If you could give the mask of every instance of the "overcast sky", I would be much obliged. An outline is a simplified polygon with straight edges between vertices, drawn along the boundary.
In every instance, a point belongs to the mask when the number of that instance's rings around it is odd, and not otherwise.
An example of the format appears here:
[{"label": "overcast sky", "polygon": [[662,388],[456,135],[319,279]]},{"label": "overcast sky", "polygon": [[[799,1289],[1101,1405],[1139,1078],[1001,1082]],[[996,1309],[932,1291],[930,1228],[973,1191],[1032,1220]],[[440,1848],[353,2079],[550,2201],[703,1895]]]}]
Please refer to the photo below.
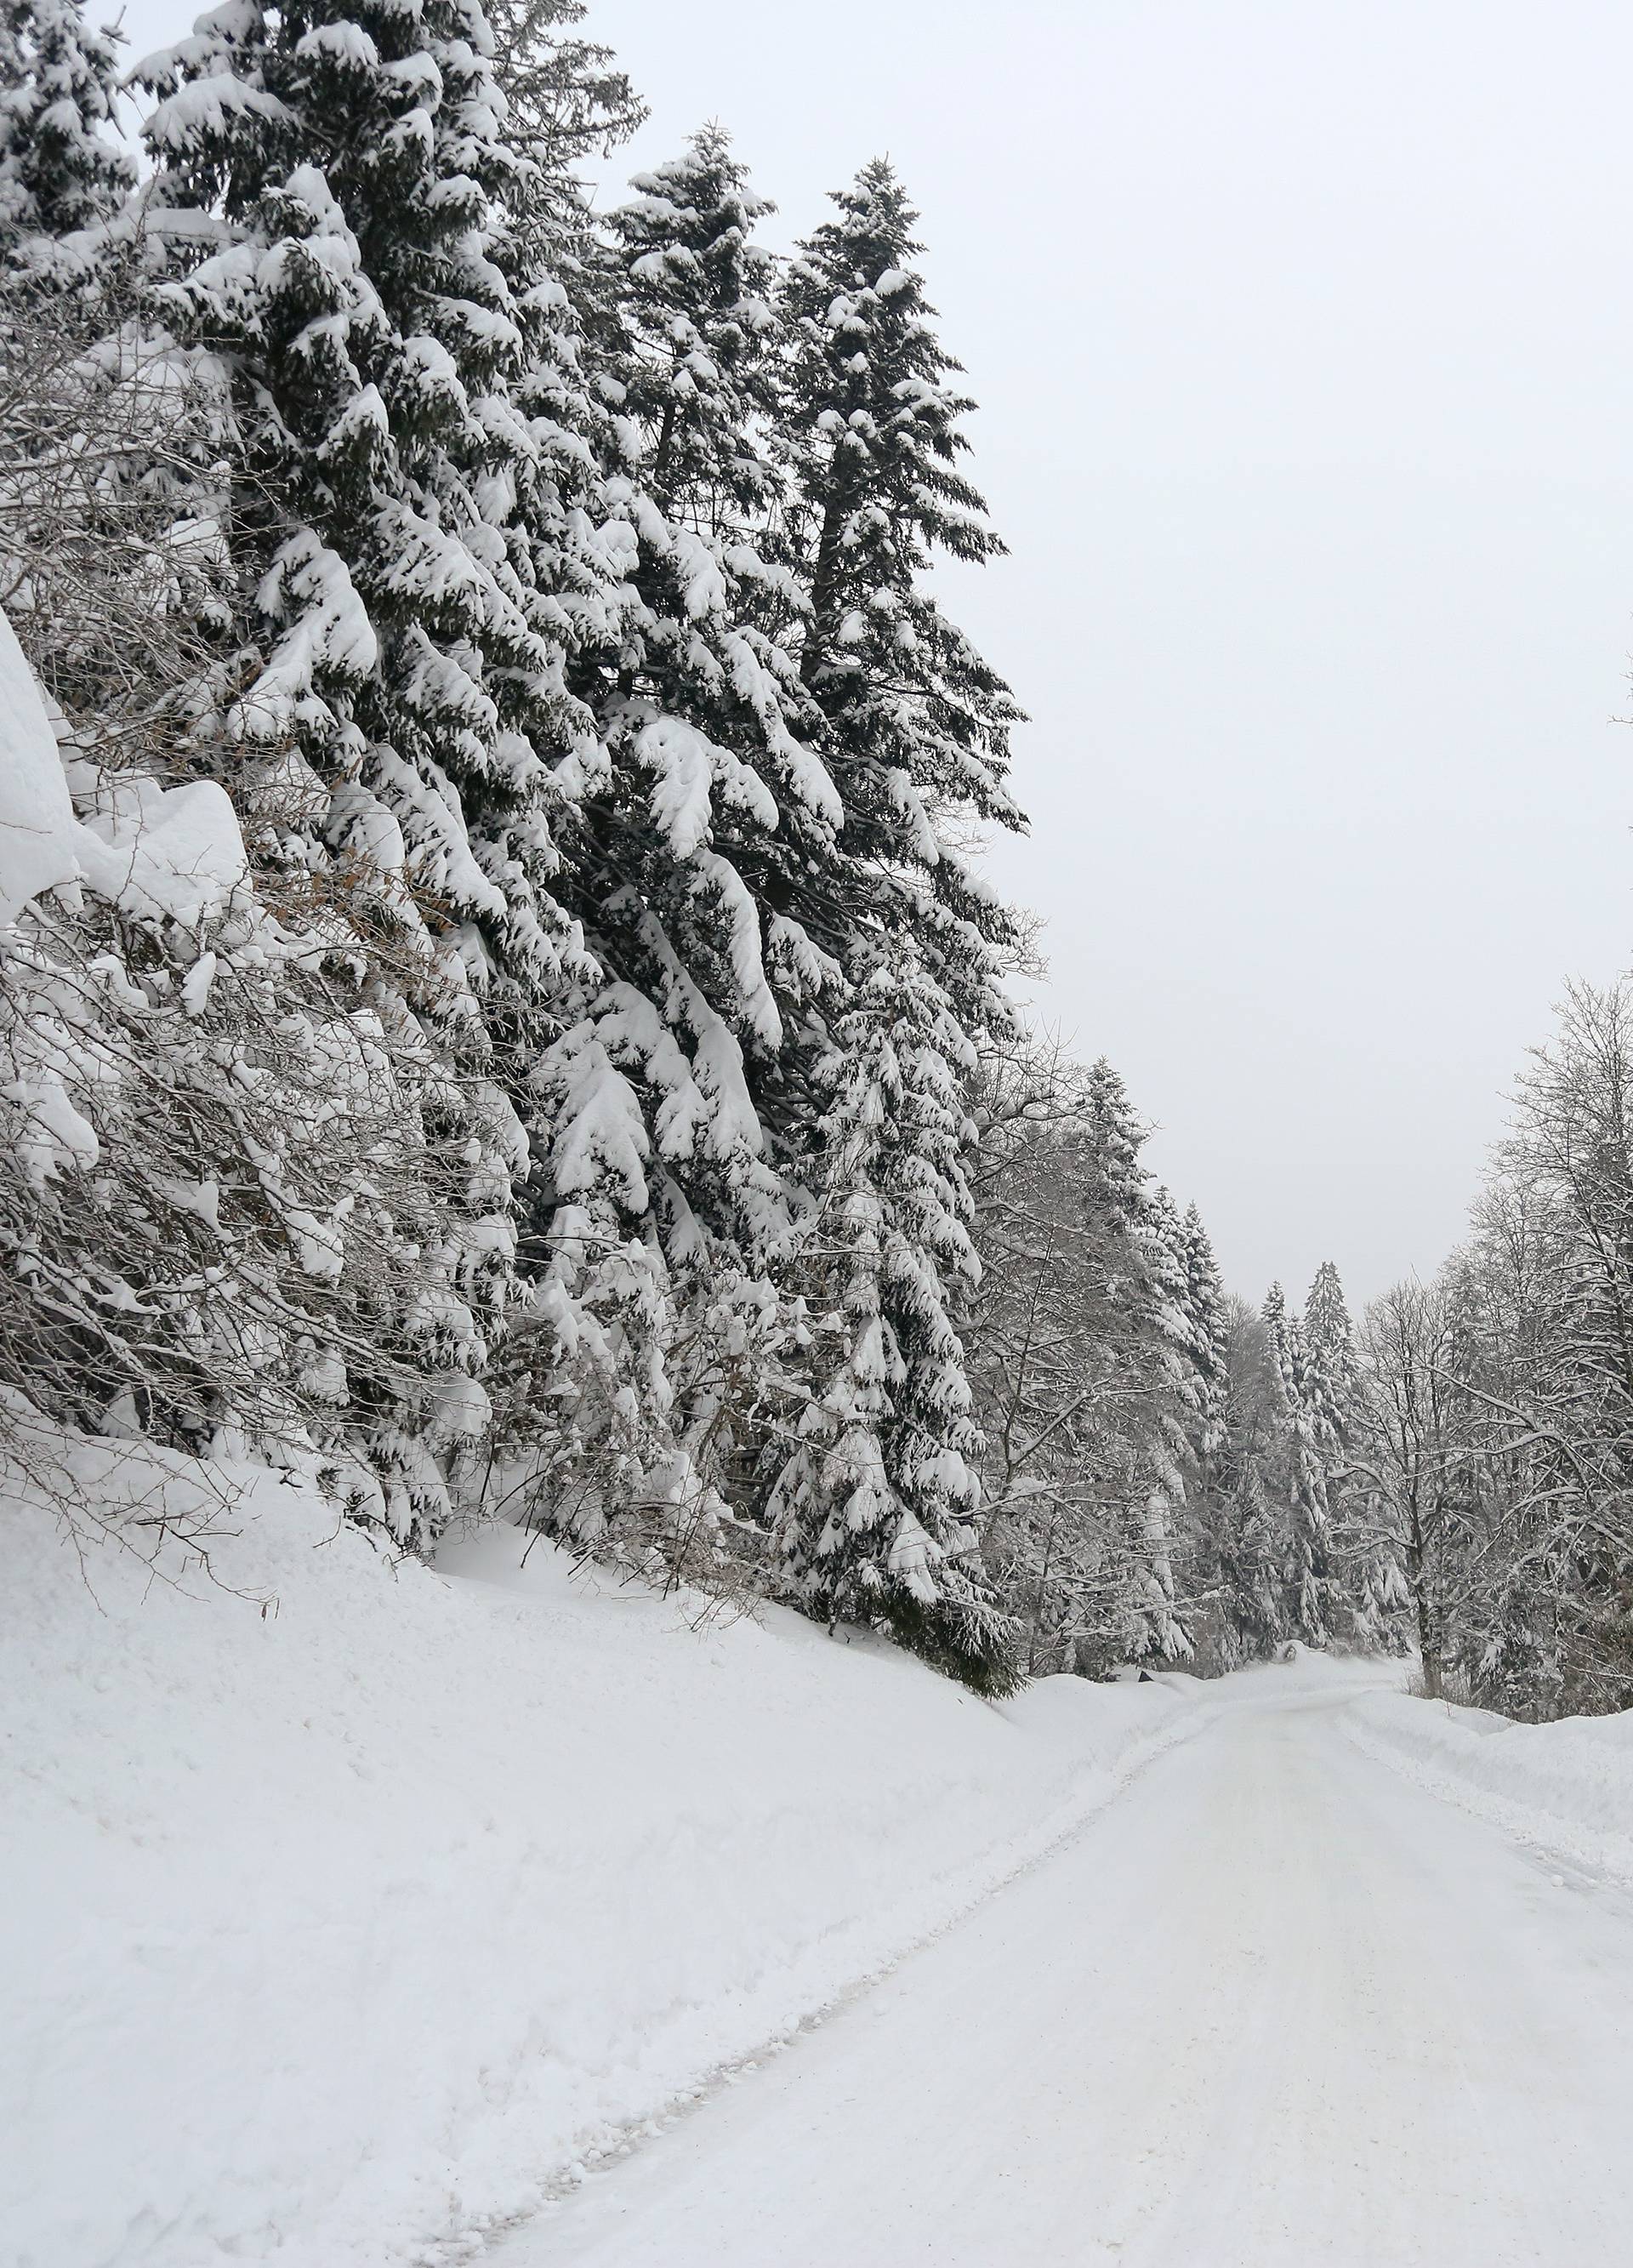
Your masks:
[{"label": "overcast sky", "polygon": [[[931,292],[978,401],[975,467],[1012,556],[949,580],[949,601],[1030,711],[1016,770],[1033,836],[994,854],[998,880],[1045,917],[1051,977],[1041,1003],[1085,1054],[1109,1054],[1159,1130],[1149,1155],[1180,1197],[1200,1202],[1232,1285],[1256,1298],[1275,1274],[1298,1292],[1331,1256],[1357,1302],[1409,1270],[1431,1270],[1457,1236],[1511,1079],[1568,973],[1607,981],[1633,957],[1633,738],[1623,725],[1633,623],[1633,12],[1622,6],[1487,0],[1060,0],[971,7],[949,0],[592,0],[587,31],[614,47],[653,110],[620,171],[669,155],[708,117],[731,127],[787,242],[822,216],[825,191],[885,150],[920,203]],[[141,0],[127,15],[136,52],[186,28],[190,10]]]}]

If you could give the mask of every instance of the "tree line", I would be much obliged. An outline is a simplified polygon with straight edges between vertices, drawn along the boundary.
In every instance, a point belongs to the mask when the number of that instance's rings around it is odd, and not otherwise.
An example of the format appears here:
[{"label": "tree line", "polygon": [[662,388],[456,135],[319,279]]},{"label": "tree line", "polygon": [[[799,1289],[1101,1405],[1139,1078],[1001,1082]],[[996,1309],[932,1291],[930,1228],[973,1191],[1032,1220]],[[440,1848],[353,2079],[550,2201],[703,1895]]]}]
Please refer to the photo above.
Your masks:
[{"label": "tree line", "polygon": [[[1353,1333],[1335,1270],[1322,1269],[1301,1315],[1229,1300],[1195,1208],[1181,1213],[1142,1162],[1146,1129],[1112,1067],[1068,1061],[1011,1004],[1026,924],[985,886],[972,843],[1025,822],[1008,786],[1016,699],[935,595],[934,563],[1002,552],[967,471],[969,401],[935,324],[908,193],[886,161],[867,164],[789,258],[759,239],[769,207],[717,127],[598,212],[582,176],[644,113],[572,0],[232,0],[132,72],[72,0],[4,0],[0,42],[0,602],[52,710],[87,854],[82,879],[11,905],[0,1021],[0,1375],[8,1409],[217,1457],[247,1451],[313,1470],[353,1521],[414,1551],[473,1510],[497,1511],[655,1580],[874,1627],[986,1692],[1039,1672],[1157,1659],[1224,1668],[1286,1643],[1422,1646],[1511,1703],[1557,1673],[1573,1694],[1614,1624],[1606,1479],[1621,1294],[1587,1290],[1565,1169],[1512,1167],[1448,1289],[1401,1295]],[[144,101],[143,167],[118,137],[121,85]],[[1456,1363],[1424,1349],[1452,1301]]]}]

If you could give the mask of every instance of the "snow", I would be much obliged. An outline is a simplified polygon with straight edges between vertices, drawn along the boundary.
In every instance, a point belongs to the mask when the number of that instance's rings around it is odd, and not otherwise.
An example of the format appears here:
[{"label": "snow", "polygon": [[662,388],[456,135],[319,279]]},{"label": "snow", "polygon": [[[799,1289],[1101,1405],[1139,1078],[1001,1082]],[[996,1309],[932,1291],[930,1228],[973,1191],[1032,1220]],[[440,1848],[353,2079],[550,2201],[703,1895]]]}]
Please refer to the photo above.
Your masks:
[{"label": "snow", "polygon": [[7,620],[0,612],[0,929],[13,924],[34,896],[78,878],[77,830],[53,729],[41,695]]},{"label": "snow", "polygon": [[1221,1680],[1193,1738],[1159,1756],[1076,1837],[784,2053],[762,2063],[497,2246],[492,2268],[1007,2268],[1031,2261],[1114,2268],[1545,2268],[1627,2257],[1628,2135],[1633,2117],[1633,1902],[1589,1878],[1571,1879],[1365,1756],[1347,1734],[1378,1713],[1378,1668],[1312,1659]]},{"label": "snow", "polygon": [[213,782],[194,782],[169,790],[135,775],[96,774],[89,765],[91,809],[84,825],[77,820],[50,715],[9,623],[0,614],[0,927],[13,923],[33,898],[52,887],[83,880],[135,921],[158,925],[171,919],[191,930],[221,912],[248,869],[241,833],[226,792]]},{"label": "snow", "polygon": [[247,858],[239,823],[225,790],[215,782],[201,781],[166,790],[149,779],[110,777],[104,810],[92,814],[79,835],[80,863],[91,887],[121,907],[130,918],[160,925],[168,918],[190,931],[220,914],[247,873]]},{"label": "snow", "polygon": [[[560,1554],[504,1528],[450,1546],[438,1572],[375,1550],[302,1484],[232,1463],[206,1467],[107,1440],[67,1452],[90,1503],[147,1522],[114,1532],[82,1516],[76,1552],[33,1483],[11,1487],[2,1645],[7,1664],[0,1986],[0,2216],[16,2268],[97,2262],[199,2268],[231,2256],[283,2268],[376,2268],[467,2258],[454,2240],[538,2206],[546,2191],[724,2067],[785,2037],[1078,1826],[1144,1758],[1201,1721],[1190,1694],[1051,1680],[996,1708],[872,1640],[846,1645],[787,1613],[690,1626],[685,1603],[576,1578]],[[202,1526],[210,1575],[178,1533]],[[448,1426],[472,1421],[454,1387]]]},{"label": "snow", "polygon": [[1534,1726],[1518,1723],[1486,1711],[1382,1693],[1369,1697],[1348,1727],[1356,1743],[1434,1794],[1477,1813],[1522,1840],[1556,1851],[1600,1874],[1633,1886],[1633,1712]]}]

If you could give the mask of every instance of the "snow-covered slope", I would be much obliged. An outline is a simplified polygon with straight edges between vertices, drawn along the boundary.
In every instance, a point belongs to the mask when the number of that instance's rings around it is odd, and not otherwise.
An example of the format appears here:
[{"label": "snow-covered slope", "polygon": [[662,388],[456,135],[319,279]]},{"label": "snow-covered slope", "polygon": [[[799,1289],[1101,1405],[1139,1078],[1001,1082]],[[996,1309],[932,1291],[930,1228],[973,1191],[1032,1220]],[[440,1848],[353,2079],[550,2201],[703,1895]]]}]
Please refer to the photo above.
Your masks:
[{"label": "snow-covered slope", "polygon": [[[33,1491],[12,1490],[2,1617],[7,1668],[0,2097],[6,2268],[197,2267],[231,2257],[302,2268],[465,2259],[464,2236],[533,2205],[544,2187],[724,2065],[798,2025],[1067,1832],[1147,1755],[1201,1721],[1192,1690],[1047,1681],[1011,1705],[985,1705],[892,1650],[839,1643],[786,1614],[693,1629],[678,1604],[580,1581],[559,1557],[506,1530],[451,1550],[444,1571],[387,1562],[304,1489],[249,1468],[202,1468],[101,1444],[72,1451],[84,1485],[149,1525],[72,1545]],[[153,1553],[157,1514],[208,1518],[210,1571],[173,1543]]]},{"label": "snow-covered slope", "polygon": [[1431,1792],[1481,1815],[1519,1837],[1569,1857],[1593,1870],[1633,1885],[1633,1713],[1530,1726],[1482,1710],[1427,1702],[1395,1693],[1375,1692],[1357,1702],[1345,1727],[1356,1743]]}]

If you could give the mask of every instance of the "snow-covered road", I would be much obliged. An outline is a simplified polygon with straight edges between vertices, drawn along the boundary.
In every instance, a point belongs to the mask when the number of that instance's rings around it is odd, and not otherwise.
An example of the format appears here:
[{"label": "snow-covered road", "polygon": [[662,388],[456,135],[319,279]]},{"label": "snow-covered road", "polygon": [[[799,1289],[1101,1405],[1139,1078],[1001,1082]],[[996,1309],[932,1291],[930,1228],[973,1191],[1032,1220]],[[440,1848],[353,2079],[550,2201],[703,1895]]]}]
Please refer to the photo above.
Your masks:
[{"label": "snow-covered road", "polygon": [[1618,2263],[1633,2258],[1633,1902],[1423,1793],[1346,1739],[1344,1685],[1327,1665],[1239,1676],[1196,1737],[1159,1758],[1078,1837],[849,2007],[499,2245],[497,2268],[1008,2268],[1044,2262],[1159,2268],[1414,2268]]}]

